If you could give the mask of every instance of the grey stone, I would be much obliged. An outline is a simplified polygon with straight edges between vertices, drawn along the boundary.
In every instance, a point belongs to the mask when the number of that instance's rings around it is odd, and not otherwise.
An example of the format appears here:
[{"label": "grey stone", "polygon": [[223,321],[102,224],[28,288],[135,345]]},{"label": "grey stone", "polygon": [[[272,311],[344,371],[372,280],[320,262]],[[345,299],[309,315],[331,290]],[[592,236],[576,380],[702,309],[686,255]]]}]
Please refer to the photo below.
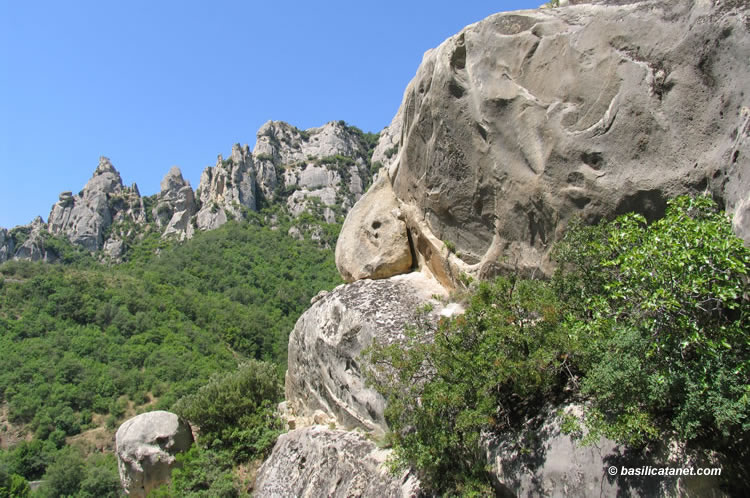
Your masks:
[{"label": "grey stone", "polygon": [[383,433],[387,428],[383,413],[385,401],[380,394],[365,385],[363,358],[360,353],[375,340],[385,344],[402,340],[405,326],[417,323],[417,307],[429,302],[433,305],[432,316],[436,321],[443,304],[434,298],[448,296],[438,282],[421,273],[413,273],[382,280],[361,280],[354,283],[340,286],[314,300],[311,306],[298,320],[289,338],[288,355],[288,367],[285,384],[287,407],[292,416],[311,417],[317,409],[334,418],[340,426],[350,429],[359,428],[377,433]]},{"label": "grey stone", "polygon": [[214,229],[226,222],[231,217],[239,219],[243,216],[242,207],[252,210],[256,210],[256,171],[252,156],[247,145],[243,147],[236,143],[232,149],[231,157],[225,161],[221,155],[218,156],[216,166],[207,168],[202,174],[199,187],[201,208],[198,212],[196,219],[198,228],[205,230]]},{"label": "grey stone", "polygon": [[126,493],[135,497],[146,497],[150,491],[169,480],[172,470],[176,464],[175,455],[188,450],[194,441],[190,426],[176,415],[165,411],[154,411],[138,415],[124,422],[119,428],[115,436],[116,453],[121,481]]},{"label": "grey stone", "polygon": [[[397,160],[390,167],[391,180],[408,228],[420,226],[424,240],[452,241],[460,260],[446,264],[446,258],[435,254],[436,244],[427,244],[431,253],[416,256],[436,274],[446,265],[459,271],[442,271],[454,286],[461,271],[487,277],[501,268],[550,272],[549,250],[573,217],[592,222],[634,210],[653,220],[663,214],[667,199],[677,195],[710,192],[726,206],[738,235],[748,241],[747,210],[750,187],[750,127],[747,97],[750,93],[750,43],[747,2],[692,2],[630,1],[572,5],[562,8],[497,14],[468,27],[429,52],[406,90],[400,111],[389,130],[401,126]],[[394,141],[384,136],[382,149]]]},{"label": "grey stone", "polygon": [[538,415],[525,421],[523,427],[517,427],[492,437],[485,436],[483,443],[495,486],[507,495],[514,496],[642,496],[666,497],[673,496],[714,497],[727,496],[721,491],[719,476],[657,476],[639,477],[623,475],[622,468],[637,469],[648,467],[657,468],[710,468],[723,467],[719,456],[686,450],[684,445],[666,442],[648,455],[628,449],[604,438],[588,446],[562,431],[562,419],[557,413],[565,413],[580,417],[582,412],[581,405],[573,403],[545,406]]},{"label": "grey stone", "polygon": [[101,157],[98,165],[92,177],[87,183],[80,195],[73,195],[69,192],[61,193],[59,200],[52,208],[48,221],[48,229],[52,234],[65,236],[74,244],[79,245],[92,252],[103,248],[104,242],[104,233],[114,222],[128,220],[138,224],[146,222],[142,201],[136,185],[124,187],[120,176],[107,157]]},{"label": "grey stone", "polygon": [[391,451],[378,448],[374,443],[358,433],[329,429],[320,425],[294,430],[280,436],[270,456],[259,470],[253,491],[255,496],[272,497],[393,497],[411,497],[419,495],[419,480],[408,472],[398,476],[391,475],[384,464]]},{"label": "grey stone", "polygon": [[364,278],[385,278],[408,271],[412,265],[412,254],[405,223],[401,218],[401,213],[387,174],[380,177],[347,215],[338,240],[335,254],[336,264],[340,274],[348,282]]},{"label": "grey stone", "polygon": [[174,237],[181,240],[192,237],[194,229],[191,219],[196,214],[197,210],[194,194],[189,182],[183,179],[180,169],[175,166],[170,169],[161,182],[161,190],[157,197],[156,204],[152,211],[153,218],[162,231],[162,238]]},{"label": "grey stone", "polygon": [[12,258],[15,252],[15,246],[14,242],[7,229],[3,228],[0,228],[0,264]]}]

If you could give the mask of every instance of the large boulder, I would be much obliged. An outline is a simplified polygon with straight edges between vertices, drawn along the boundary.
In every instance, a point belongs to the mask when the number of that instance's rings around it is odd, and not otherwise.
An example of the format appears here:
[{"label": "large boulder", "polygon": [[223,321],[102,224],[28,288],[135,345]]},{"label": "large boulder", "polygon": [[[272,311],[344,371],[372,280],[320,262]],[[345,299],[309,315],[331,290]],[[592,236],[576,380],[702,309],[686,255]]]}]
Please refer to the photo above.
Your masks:
[{"label": "large boulder", "polygon": [[429,303],[432,310],[429,316],[434,320],[441,310],[447,294],[437,281],[421,273],[413,273],[382,280],[362,280],[339,287],[317,299],[298,320],[289,338],[286,389],[287,408],[293,417],[311,417],[319,410],[333,418],[340,426],[350,429],[359,428],[381,434],[388,429],[383,414],[385,402],[381,395],[365,384],[363,359],[360,353],[376,340],[382,343],[391,343],[402,340],[405,327],[418,323],[417,308]]},{"label": "large boulder", "polygon": [[350,282],[364,278],[385,278],[407,272],[412,267],[412,250],[403,218],[386,172],[383,173],[366,194],[347,215],[337,245],[335,254],[337,267],[344,280]]},{"label": "large boulder", "polygon": [[319,425],[292,431],[279,437],[271,455],[260,468],[253,491],[256,496],[281,497],[400,497],[418,496],[419,482],[410,472],[397,476],[390,474],[384,464],[390,452],[379,448],[359,433],[331,430]]},{"label": "large boulder", "polygon": [[169,480],[172,469],[176,463],[175,457],[178,453],[187,451],[194,442],[190,426],[175,414],[165,411],[154,411],[141,414],[126,421],[118,429],[115,440],[119,472],[122,484],[126,493],[135,497],[146,497],[150,491]]},{"label": "large boulder", "polygon": [[194,227],[191,219],[197,210],[194,194],[189,182],[184,179],[179,168],[174,165],[162,180],[160,186],[160,192],[157,197],[156,204],[152,211],[153,218],[163,233],[161,237],[175,237],[179,239],[190,238],[194,232]]},{"label": "large boulder", "polygon": [[[397,155],[389,174],[408,228],[421,224],[437,239],[453,243],[464,270],[488,277],[501,266],[529,271],[550,271],[549,250],[573,217],[590,222],[637,210],[651,220],[663,214],[667,199],[680,194],[712,193],[732,214],[736,233],[750,242],[750,112],[747,97],[750,93],[750,43],[747,2],[711,2],[694,0],[683,2],[644,1],[600,2],[557,9],[531,10],[497,14],[468,27],[425,55],[415,77],[407,88],[398,116],[401,120]],[[431,256],[420,258],[420,265],[445,265]],[[393,134],[388,133],[383,147],[394,149]],[[455,283],[455,273],[446,275]]]}]

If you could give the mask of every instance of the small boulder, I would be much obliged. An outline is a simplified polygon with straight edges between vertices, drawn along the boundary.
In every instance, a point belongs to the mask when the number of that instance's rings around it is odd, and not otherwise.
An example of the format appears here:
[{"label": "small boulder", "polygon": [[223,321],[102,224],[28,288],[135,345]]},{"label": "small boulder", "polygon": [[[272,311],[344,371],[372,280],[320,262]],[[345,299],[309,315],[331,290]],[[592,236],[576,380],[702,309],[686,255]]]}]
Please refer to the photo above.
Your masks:
[{"label": "small boulder", "polygon": [[116,453],[121,482],[126,493],[135,497],[146,497],[150,491],[169,480],[172,468],[176,465],[175,455],[188,450],[194,441],[189,424],[179,418],[176,414],[165,411],[154,411],[141,414],[128,420],[121,425],[116,434]]}]

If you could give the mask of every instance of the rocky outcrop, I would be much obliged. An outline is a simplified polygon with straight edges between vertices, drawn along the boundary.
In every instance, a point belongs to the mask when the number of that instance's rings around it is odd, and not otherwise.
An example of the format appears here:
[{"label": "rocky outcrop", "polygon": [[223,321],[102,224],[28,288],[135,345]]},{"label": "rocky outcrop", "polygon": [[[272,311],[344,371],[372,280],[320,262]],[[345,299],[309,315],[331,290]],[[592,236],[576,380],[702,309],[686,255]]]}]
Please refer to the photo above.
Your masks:
[{"label": "rocky outcrop", "polygon": [[337,497],[409,497],[418,496],[420,482],[410,473],[398,476],[391,475],[384,464],[390,451],[378,449],[374,443],[358,433],[333,430],[320,426],[313,426],[307,428],[295,430],[279,437],[272,454],[260,469],[253,492],[255,496],[284,497],[316,497],[320,496]]},{"label": "rocky outcrop", "polygon": [[155,206],[151,212],[157,226],[162,230],[163,237],[175,237],[179,239],[191,238],[194,232],[194,227],[191,221],[192,216],[196,215],[197,209],[194,194],[189,182],[183,179],[181,171],[175,166],[170,169],[161,182],[160,186],[161,190],[157,197]]},{"label": "rocky outcrop", "polygon": [[267,201],[279,200],[284,197],[291,213],[296,216],[306,210],[314,209],[317,201],[321,206],[321,213],[327,222],[334,222],[338,214],[345,214],[361,196],[369,182],[368,174],[367,146],[359,133],[342,122],[329,122],[323,126],[302,131],[286,123],[269,121],[260,128],[253,153],[257,166],[257,180],[260,190]]},{"label": "rocky outcrop", "polygon": [[622,469],[667,468],[719,468],[724,465],[714,456],[687,451],[678,444],[665,445],[648,455],[616,445],[613,441],[602,438],[594,444],[585,445],[562,430],[562,417],[556,413],[581,414],[581,405],[567,403],[560,406],[547,405],[536,417],[526,421],[524,425],[484,440],[490,470],[496,488],[509,496],[666,496],[716,497],[727,496],[720,488],[720,478],[716,476],[633,476],[623,475]]},{"label": "rocky outcrop", "polygon": [[116,453],[121,481],[126,493],[134,497],[146,497],[150,491],[169,480],[172,469],[176,463],[175,455],[188,450],[193,442],[193,436],[189,425],[175,414],[164,411],[155,411],[141,414],[130,419],[121,425],[116,434]]},{"label": "rocky outcrop", "polygon": [[255,168],[248,146],[242,147],[238,144],[234,144],[230,159],[225,160],[219,154],[215,167],[206,168],[202,174],[198,191],[201,207],[197,214],[197,227],[203,230],[215,229],[225,223],[228,219],[242,218],[242,207],[252,210],[256,210],[256,189]]},{"label": "rocky outcrop", "polygon": [[92,252],[103,248],[105,242],[104,235],[113,222],[129,221],[139,224],[145,222],[145,214],[142,200],[135,184],[131,187],[124,187],[119,173],[106,157],[101,157],[94,174],[79,195],[74,195],[70,192],[61,193],[58,201],[52,208],[48,221],[48,231],[55,235],[64,235],[74,244],[79,245]]},{"label": "rocky outcrop", "polygon": [[57,253],[46,248],[45,240],[49,235],[46,229],[47,227],[41,217],[36,217],[31,224],[14,228],[17,236],[23,233],[24,240],[16,249],[13,259],[21,260],[55,262],[58,258]]},{"label": "rocky outcrop", "polygon": [[[456,275],[464,271],[488,277],[500,267],[550,271],[549,250],[574,216],[590,222],[637,210],[651,220],[662,215],[669,197],[708,191],[726,205],[738,234],[749,241],[750,175],[750,100],[750,43],[747,2],[608,2],[497,14],[468,27],[425,55],[421,66],[406,91],[396,122],[389,129],[401,128],[396,159],[388,171],[408,229],[418,229],[425,243],[422,248],[412,245],[420,264],[456,285]],[[441,242],[450,243],[456,252],[435,254]],[[381,149],[394,148],[390,131]]]},{"label": "rocky outcrop", "polygon": [[3,228],[0,228],[0,264],[12,258],[15,251],[15,245],[13,239],[7,229]]},{"label": "rocky outcrop", "polygon": [[380,132],[378,142],[373,152],[372,158],[372,162],[374,169],[384,168],[388,171],[391,166],[397,162],[402,130],[403,120],[403,108],[400,108],[390,124]]},{"label": "rocky outcrop", "polygon": [[413,262],[411,249],[404,220],[386,172],[380,177],[348,214],[338,241],[335,254],[337,268],[344,279],[348,282],[364,278],[384,278],[406,272],[411,268]]},{"label": "rocky outcrop", "polygon": [[377,433],[387,430],[383,413],[385,401],[380,394],[365,385],[365,367],[362,363],[361,352],[376,340],[382,343],[391,343],[402,340],[405,327],[417,323],[417,309],[428,302],[432,307],[431,316],[434,321],[442,309],[442,302],[435,298],[447,298],[445,290],[434,280],[421,273],[413,273],[384,280],[361,280],[349,285],[343,285],[318,298],[298,320],[289,338],[288,355],[288,367],[285,384],[287,407],[292,416],[311,417],[318,409],[336,420],[337,424],[348,429],[359,428]]}]

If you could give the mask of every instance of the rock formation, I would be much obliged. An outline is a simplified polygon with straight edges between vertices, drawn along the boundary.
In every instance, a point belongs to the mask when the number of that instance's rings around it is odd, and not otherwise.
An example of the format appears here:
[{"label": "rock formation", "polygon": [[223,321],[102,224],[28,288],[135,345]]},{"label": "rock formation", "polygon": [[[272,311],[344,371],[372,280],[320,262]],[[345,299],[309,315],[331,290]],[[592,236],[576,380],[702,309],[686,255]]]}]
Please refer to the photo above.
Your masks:
[{"label": "rock formation", "polygon": [[[69,191],[62,192],[57,203],[52,207],[48,222],[39,232],[68,238],[70,242],[92,252],[102,251],[103,259],[116,262],[123,259],[130,243],[155,229],[165,238],[184,240],[192,237],[196,229],[209,230],[217,228],[231,219],[242,219],[246,210],[255,211],[263,205],[283,203],[294,217],[309,210],[328,223],[339,222],[370,184],[370,167],[368,146],[361,131],[340,121],[303,131],[283,122],[268,122],[258,131],[255,151],[251,153],[249,147],[234,144],[228,160],[219,155],[215,166],[205,168],[195,194],[178,167],[173,167],[162,180],[160,193],[143,200],[135,184],[131,187],[124,186],[119,173],[107,158],[102,157],[92,177],[81,192],[76,195]],[[55,254],[43,255],[37,242],[36,250],[29,245],[22,249],[12,234],[29,231],[22,226],[12,231],[5,230],[0,241],[0,262],[10,259],[51,259]],[[292,231],[293,236],[320,239],[320,223],[307,220]],[[150,204],[148,214],[144,203]]]},{"label": "rock formation", "polygon": [[48,230],[53,234],[63,234],[73,243],[79,245],[90,251],[97,251],[105,245],[104,234],[113,222],[127,219],[136,223],[145,221],[144,209],[137,186],[124,187],[119,173],[106,157],[101,157],[94,174],[79,195],[74,195],[70,192],[63,192],[58,201],[53,207],[48,220]]},{"label": "rock formation", "polygon": [[349,282],[363,278],[382,278],[406,272],[411,268],[413,261],[405,223],[386,172],[373,185],[369,190],[367,196],[355,205],[348,215],[349,225],[355,227],[340,234],[336,249],[336,264],[343,278]]},{"label": "rock formation", "polygon": [[260,469],[253,492],[255,496],[282,497],[316,497],[320,496],[337,497],[354,497],[367,496],[407,498],[418,495],[419,481],[411,474],[396,476],[389,474],[384,464],[389,451],[378,449],[374,443],[358,433],[333,430],[318,426],[293,431],[280,436],[271,456]]},{"label": "rock formation", "polygon": [[348,429],[359,428],[381,434],[387,429],[383,413],[385,403],[382,396],[365,384],[361,353],[374,339],[386,343],[400,340],[406,327],[417,323],[417,309],[427,303],[433,306],[433,320],[442,308],[442,303],[435,298],[447,298],[447,293],[436,281],[420,273],[414,273],[385,280],[362,280],[349,285],[343,285],[318,298],[298,320],[289,338],[286,389],[287,408],[293,416],[310,417],[318,409],[335,419],[338,425]]},{"label": "rock formation", "polygon": [[367,147],[360,135],[342,122],[330,122],[321,127],[302,131],[286,123],[269,121],[259,129],[253,154],[257,163],[257,182],[266,200],[276,200],[284,193],[290,194],[286,200],[287,206],[292,214],[297,215],[310,208],[314,198],[322,204],[323,214],[327,222],[333,222],[338,211],[344,215],[360,197],[369,183],[368,172]]},{"label": "rock formation", "polygon": [[194,194],[189,182],[183,179],[181,171],[175,166],[170,169],[161,182],[160,186],[161,190],[157,197],[155,206],[152,211],[152,216],[156,224],[162,231],[164,237],[175,236],[180,239],[191,237],[194,232],[194,227],[191,221],[197,210]]},{"label": "rock formation", "polygon": [[234,144],[230,159],[225,160],[219,154],[215,167],[206,168],[202,174],[198,191],[201,207],[197,214],[197,227],[203,230],[209,230],[217,228],[223,224],[229,219],[242,218],[242,207],[252,210],[256,210],[256,185],[254,164],[248,146],[242,147],[238,144]]},{"label": "rock formation", "polygon": [[0,228],[0,264],[12,258],[15,253],[15,245],[13,239],[6,228]]},{"label": "rock formation", "polygon": [[[669,197],[708,191],[727,208],[737,234],[750,244],[750,101],[750,23],[747,2],[667,2],[647,1],[571,2],[563,9],[530,10],[495,15],[468,27],[426,54],[393,122],[383,133],[372,158],[384,166],[377,181],[348,214],[338,242],[336,260],[341,276],[351,282],[315,299],[290,336],[284,417],[296,428],[330,416],[336,426],[382,433],[384,400],[363,384],[361,350],[374,341],[397,341],[419,303],[429,302],[434,288],[439,296],[460,285],[464,272],[486,279],[503,267],[523,271],[550,271],[549,250],[573,217],[592,222],[634,210],[653,220],[662,215]],[[561,432],[552,405],[524,430],[484,441],[497,492],[513,494],[585,495],[598,493],[648,495],[720,495],[716,480],[655,479],[648,483],[607,476],[607,467],[628,461],[628,451],[603,439],[595,449],[579,446]],[[290,452],[288,440],[281,440],[264,468],[284,468],[292,478],[285,489],[304,490],[316,477],[293,470],[287,460],[322,469],[329,454],[301,454],[301,449]],[[654,456],[661,466],[673,461],[667,452]],[[335,484],[326,492],[337,493]]]},{"label": "rock formation", "polygon": [[487,277],[501,265],[522,270],[550,270],[549,250],[572,218],[579,217],[591,222],[636,210],[651,220],[662,215],[668,198],[709,191],[727,207],[738,235],[750,242],[748,227],[750,200],[750,120],[750,70],[746,63],[750,53],[746,3],[672,2],[645,1],[571,5],[565,8],[498,14],[470,26],[426,54],[403,98],[397,160],[390,166],[389,177],[409,230],[418,230],[424,239],[450,242],[460,258],[434,258],[435,244],[425,244],[430,255],[413,246],[419,259],[435,273],[442,272],[454,283],[461,270]]},{"label": "rock formation", "polygon": [[126,493],[134,497],[146,497],[150,491],[169,480],[172,469],[176,463],[175,455],[188,450],[194,441],[190,426],[176,415],[165,411],[154,411],[141,414],[128,420],[121,425],[116,434],[116,453],[121,481]]}]

